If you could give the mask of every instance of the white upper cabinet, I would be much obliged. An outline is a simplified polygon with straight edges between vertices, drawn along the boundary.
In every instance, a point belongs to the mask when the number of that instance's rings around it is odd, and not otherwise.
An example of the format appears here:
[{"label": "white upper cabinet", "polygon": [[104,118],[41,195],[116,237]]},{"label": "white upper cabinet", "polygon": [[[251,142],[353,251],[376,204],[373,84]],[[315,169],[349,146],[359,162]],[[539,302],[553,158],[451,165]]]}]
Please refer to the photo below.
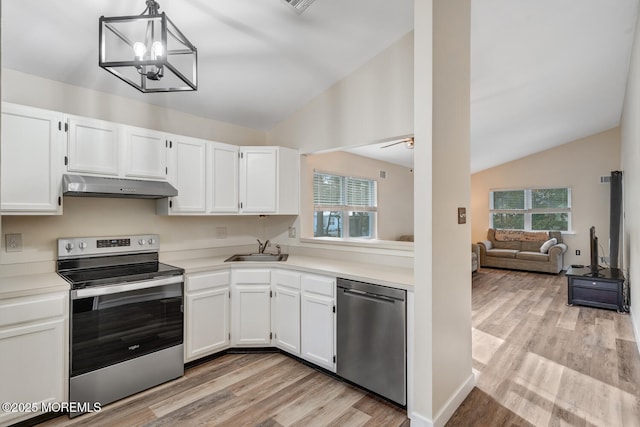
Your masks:
[{"label": "white upper cabinet", "polygon": [[[169,140],[169,172],[170,181],[178,189],[178,196],[169,198],[168,213],[204,214],[206,210],[206,158],[207,141],[173,135]],[[160,203],[166,203],[167,199],[161,199]]]},{"label": "white upper cabinet", "polygon": [[240,147],[240,212],[245,213],[257,214],[266,213],[289,214],[298,214],[299,170],[299,158],[297,150],[280,147]]},{"label": "white upper cabinet", "polygon": [[124,177],[136,179],[142,179],[165,180],[167,176],[167,148],[168,143],[166,134],[142,128],[130,127],[128,126],[124,128],[125,139],[124,160],[124,169],[123,173]]},{"label": "white upper cabinet", "polygon": [[241,155],[240,168],[240,208],[243,213],[275,213],[277,209],[277,148],[273,147],[241,147],[240,151]]},{"label": "white upper cabinet", "polygon": [[2,112],[0,156],[1,186],[0,190],[1,200],[0,210],[3,215],[12,214],[61,214],[61,177],[64,166],[65,139],[64,124],[65,116],[61,113],[6,103],[2,103]]},{"label": "white upper cabinet", "polygon": [[238,212],[238,168],[239,164],[238,159],[239,147],[233,145],[211,142],[207,146],[207,212],[212,213],[234,213]]},{"label": "white upper cabinet", "polygon": [[121,131],[121,126],[115,123],[80,117],[71,116],[68,120],[68,164],[67,168],[69,172],[110,176],[119,176],[119,159]]}]

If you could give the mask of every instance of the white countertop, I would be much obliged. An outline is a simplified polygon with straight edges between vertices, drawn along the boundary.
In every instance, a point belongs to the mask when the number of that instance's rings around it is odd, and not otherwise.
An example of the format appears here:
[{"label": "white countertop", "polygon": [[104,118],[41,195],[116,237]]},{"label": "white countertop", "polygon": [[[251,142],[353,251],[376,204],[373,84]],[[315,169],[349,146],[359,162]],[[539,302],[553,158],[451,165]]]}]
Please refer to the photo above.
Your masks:
[{"label": "white countertop", "polygon": [[63,279],[55,272],[50,273],[28,274],[12,276],[0,277],[0,299],[4,299],[60,291],[68,291],[70,287],[69,283]]},{"label": "white countertop", "polygon": [[[167,263],[184,269],[187,274],[234,267],[251,268],[281,268],[304,272],[337,277],[366,282],[413,291],[413,269],[387,266],[376,264],[352,262],[327,258],[293,255],[289,255],[288,260],[283,262],[224,262],[230,255],[178,260],[166,260]],[[69,291],[70,284],[54,272],[50,273],[28,274],[0,277],[0,299],[11,298],[60,291]]]},{"label": "white countertop", "polygon": [[179,260],[167,260],[167,263],[184,269],[187,274],[231,267],[256,268],[282,268],[361,281],[412,291],[414,286],[413,268],[396,267],[374,264],[345,261],[327,258],[289,255],[287,261],[273,262],[224,262],[230,255],[224,256]]}]

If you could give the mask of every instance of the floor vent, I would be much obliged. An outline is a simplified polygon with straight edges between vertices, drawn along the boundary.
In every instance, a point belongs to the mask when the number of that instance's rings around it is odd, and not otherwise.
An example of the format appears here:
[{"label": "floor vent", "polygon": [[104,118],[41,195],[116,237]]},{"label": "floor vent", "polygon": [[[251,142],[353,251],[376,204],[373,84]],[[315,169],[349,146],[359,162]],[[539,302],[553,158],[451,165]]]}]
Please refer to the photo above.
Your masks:
[{"label": "floor vent", "polygon": [[302,14],[315,0],[281,0],[283,1],[291,6],[298,15]]},{"label": "floor vent", "polygon": [[603,184],[612,182],[611,181],[611,176],[607,175],[608,176],[601,176],[600,178],[600,182]]}]

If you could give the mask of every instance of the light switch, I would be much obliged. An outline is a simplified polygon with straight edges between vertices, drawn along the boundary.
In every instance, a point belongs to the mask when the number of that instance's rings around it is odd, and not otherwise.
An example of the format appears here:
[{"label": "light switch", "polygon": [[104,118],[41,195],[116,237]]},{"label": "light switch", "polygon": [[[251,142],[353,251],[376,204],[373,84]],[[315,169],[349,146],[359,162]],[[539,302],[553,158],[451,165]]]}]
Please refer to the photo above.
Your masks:
[{"label": "light switch", "polygon": [[462,207],[459,207],[458,210],[458,224],[466,224],[466,208]]}]

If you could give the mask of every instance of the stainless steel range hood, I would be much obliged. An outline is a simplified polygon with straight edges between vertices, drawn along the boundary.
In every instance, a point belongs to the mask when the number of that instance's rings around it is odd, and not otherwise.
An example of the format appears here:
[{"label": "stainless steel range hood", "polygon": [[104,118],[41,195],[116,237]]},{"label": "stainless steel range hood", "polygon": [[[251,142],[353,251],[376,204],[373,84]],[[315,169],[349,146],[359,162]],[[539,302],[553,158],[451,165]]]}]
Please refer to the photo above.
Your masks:
[{"label": "stainless steel range hood", "polygon": [[65,174],[63,177],[63,196],[90,197],[141,198],[156,199],[174,196],[178,194],[177,189],[167,182],[161,181],[151,181],[100,177],[81,175],[73,175]]}]

